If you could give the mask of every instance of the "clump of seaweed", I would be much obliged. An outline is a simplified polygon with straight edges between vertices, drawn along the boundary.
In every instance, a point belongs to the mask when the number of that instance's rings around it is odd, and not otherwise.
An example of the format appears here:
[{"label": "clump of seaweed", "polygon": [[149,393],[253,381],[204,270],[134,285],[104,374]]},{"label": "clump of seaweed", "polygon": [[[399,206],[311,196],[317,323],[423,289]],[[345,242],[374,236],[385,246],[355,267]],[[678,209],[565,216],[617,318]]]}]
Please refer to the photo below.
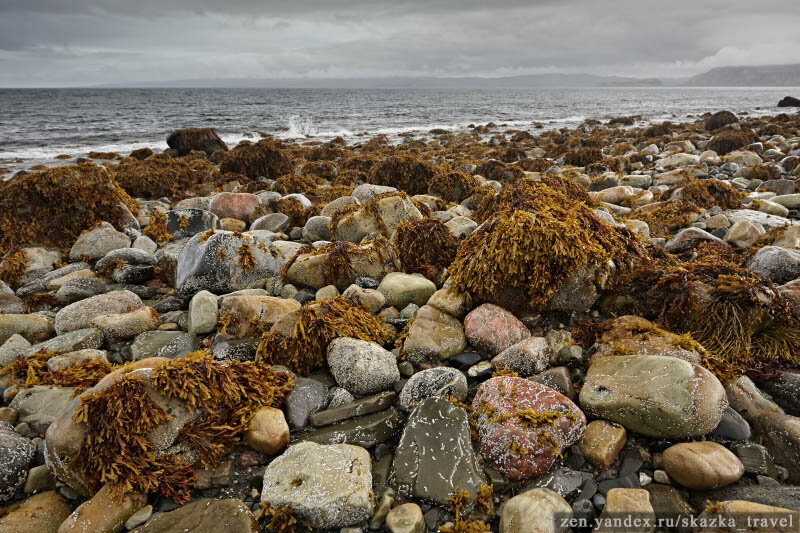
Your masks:
[{"label": "clump of seaweed", "polygon": [[720,155],[724,155],[744,147],[758,140],[750,131],[740,130],[728,130],[715,134],[706,147]]},{"label": "clump of seaweed", "polygon": [[421,159],[412,155],[394,155],[380,161],[371,168],[368,178],[369,183],[394,187],[411,195],[426,194],[434,177],[440,170]]},{"label": "clump of seaweed", "polygon": [[301,175],[293,174],[287,174],[278,178],[273,185],[272,190],[276,191],[284,195],[292,193],[305,193],[313,191],[325,181],[313,174],[305,174]]},{"label": "clump of seaweed", "polygon": [[77,165],[56,167],[18,177],[0,189],[0,255],[24,244],[37,244],[45,246],[64,247],[71,245],[82,231],[102,221],[118,224],[124,216],[138,212],[138,204],[118,185],[109,169],[90,163],[81,163]]},{"label": "clump of seaweed", "polygon": [[565,164],[578,167],[584,167],[603,161],[603,155],[600,148],[592,147],[583,147],[567,153],[565,157]]},{"label": "clump of seaweed", "polygon": [[287,196],[270,202],[270,207],[276,212],[282,213],[288,216],[292,226],[303,227],[310,215],[310,213],[298,198]]},{"label": "clump of seaweed", "polygon": [[243,272],[247,272],[256,268],[256,261],[253,253],[251,248],[248,244],[244,243],[238,248],[238,265],[245,271]]},{"label": "clump of seaweed", "polygon": [[471,195],[475,188],[479,185],[477,179],[470,175],[460,171],[439,172],[432,176],[428,188],[428,194],[436,195],[448,202],[458,202]]},{"label": "clump of seaweed", "polygon": [[114,173],[118,182],[128,193],[137,197],[148,198],[157,198],[164,197],[175,198],[187,196],[201,184],[221,184],[222,176],[213,164],[204,159],[178,158],[172,158],[165,154],[155,154],[143,159],[132,157],[124,158],[114,169]]},{"label": "clump of seaweed", "polygon": [[267,502],[259,502],[260,509],[255,517],[259,523],[263,523],[265,530],[274,533],[294,533],[298,525],[303,525],[308,530],[312,529],[311,525],[301,521],[301,524],[299,524],[291,508],[287,506],[273,507]]},{"label": "clump of seaweed", "polygon": [[[457,488],[452,495],[446,499],[446,503],[454,515],[453,527],[440,526],[437,530],[441,533],[483,533],[492,531],[490,526],[481,520],[464,520],[462,514],[469,504],[469,492],[465,490],[461,490]],[[493,487],[482,484],[473,502],[473,507],[487,510],[485,514],[494,515],[491,505],[491,498]]]},{"label": "clump of seaweed", "polygon": [[25,272],[27,260],[24,251],[19,248],[14,248],[6,253],[0,262],[0,279],[11,287],[16,288]]},{"label": "clump of seaweed", "polygon": [[738,118],[732,112],[725,110],[714,113],[705,120],[704,127],[706,131],[712,131],[717,130],[727,125],[739,122]]},{"label": "clump of seaweed", "polygon": [[455,257],[458,247],[458,241],[440,219],[434,218],[425,218],[404,222],[398,225],[392,237],[392,244],[406,273],[419,273],[432,280],[437,279],[443,270],[448,267]]},{"label": "clump of seaweed", "polygon": [[49,385],[53,386],[75,388],[76,394],[96,385],[101,379],[114,370],[115,366],[100,358],[80,362],[61,370],[51,371],[48,367],[48,360],[59,354],[45,351],[35,353],[31,355],[17,360],[0,370],[0,376],[8,375],[15,386],[26,388],[38,385]]},{"label": "clump of seaweed", "polygon": [[143,229],[143,234],[147,236],[157,243],[164,243],[172,241],[173,235],[167,230],[167,221],[166,214],[156,210],[151,216],[151,222]]},{"label": "clump of seaweed", "polygon": [[742,204],[741,200],[745,195],[733,187],[722,181],[714,179],[691,179],[689,183],[678,186],[681,190],[681,200],[692,203],[699,207],[706,209],[716,205],[723,209],[740,209]]},{"label": "clump of seaweed", "polygon": [[681,200],[670,200],[659,204],[649,204],[635,209],[629,213],[628,218],[640,220],[648,224],[651,236],[669,238],[674,230],[685,227],[695,220],[702,210],[692,202]]},{"label": "clump of seaweed", "polygon": [[257,144],[243,142],[226,153],[220,165],[220,172],[233,172],[244,175],[251,179],[262,176],[271,179],[276,179],[293,171],[290,157],[286,155],[284,147],[278,142],[268,139],[262,139]]},{"label": "clump of seaweed", "polygon": [[303,306],[290,336],[286,336],[274,331],[263,334],[257,349],[257,361],[270,364],[282,364],[302,375],[307,375],[311,370],[324,364],[327,346],[333,340],[339,337],[348,337],[385,344],[393,337],[393,333],[383,326],[379,320],[362,307],[341,296],[322,301],[309,302]]},{"label": "clump of seaweed", "polygon": [[610,259],[621,271],[648,257],[646,251],[638,237],[624,228],[613,228],[596,216],[586,205],[575,201],[541,183],[531,182],[517,187],[515,191],[506,196],[501,193],[494,204],[497,208],[496,214],[486,221],[474,232],[461,242],[455,260],[447,271],[454,290],[464,293],[473,301],[503,301],[506,291],[519,291],[527,296],[527,305],[534,310],[542,310],[566,281],[580,269],[590,265],[597,273],[608,272]]}]

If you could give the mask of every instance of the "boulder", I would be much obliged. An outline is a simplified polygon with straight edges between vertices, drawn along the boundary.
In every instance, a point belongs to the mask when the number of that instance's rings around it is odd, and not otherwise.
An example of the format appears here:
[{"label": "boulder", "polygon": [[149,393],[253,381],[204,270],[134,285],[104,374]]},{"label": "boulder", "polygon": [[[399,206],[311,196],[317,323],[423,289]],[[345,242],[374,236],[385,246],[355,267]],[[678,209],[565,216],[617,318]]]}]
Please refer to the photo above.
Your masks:
[{"label": "boulder", "polygon": [[464,327],[466,336],[470,344],[479,350],[494,356],[499,354],[508,348],[531,336],[528,328],[510,312],[493,304],[483,304],[470,312],[464,319]]},{"label": "boulder", "polygon": [[625,428],[618,424],[603,420],[593,420],[587,427],[579,443],[580,449],[586,459],[598,469],[606,469],[613,463],[624,446],[627,440]]},{"label": "boulder", "polygon": [[800,252],[795,250],[778,246],[765,246],[757,251],[748,264],[748,268],[757,274],[772,281],[777,284],[781,285],[793,280],[800,278]]},{"label": "boulder", "polygon": [[71,513],[71,507],[53,490],[31,496],[18,504],[3,510],[3,515],[0,519],[0,531],[7,533],[58,533],[59,526]]},{"label": "boulder", "polygon": [[547,369],[548,365],[553,354],[547,341],[542,337],[529,337],[509,347],[496,356],[491,360],[492,366],[496,369],[507,369],[518,374],[520,377],[528,377],[542,372]]},{"label": "boulder", "polygon": [[480,486],[486,482],[474,454],[470,438],[470,428],[466,411],[443,398],[424,399],[411,413],[396,450],[393,463],[393,483],[403,497],[429,501],[442,506],[447,505],[447,500],[457,489],[467,491],[470,500],[477,496]]},{"label": "boulder", "polygon": [[30,342],[38,342],[46,340],[53,336],[54,332],[54,320],[47,316],[35,314],[0,314],[0,344],[4,343],[12,337],[18,335]]},{"label": "boulder", "polygon": [[359,524],[371,516],[373,508],[372,493],[372,465],[369,453],[361,447],[344,444],[321,445],[311,442],[301,442],[290,447],[267,466],[264,474],[261,501],[270,504],[273,508],[288,506],[297,518],[307,521],[312,527],[320,529],[342,528]]},{"label": "boulder", "polygon": [[[405,194],[381,198],[374,202],[374,206],[360,208],[336,220],[336,225],[332,230],[332,234],[335,240],[342,240],[357,243],[370,234],[379,233],[389,238],[400,223],[415,220],[420,220],[424,217],[410,199]],[[358,197],[354,191],[354,196]]]},{"label": "boulder", "polygon": [[580,405],[588,414],[619,423],[629,430],[648,436],[670,438],[683,438],[708,434],[716,428],[727,410],[727,400],[723,386],[716,377],[703,367],[677,358],[648,355],[621,355],[604,357],[593,360],[580,393]]},{"label": "boulder", "polygon": [[232,218],[249,223],[255,219],[258,213],[258,209],[262,204],[261,200],[257,195],[248,193],[241,193],[223,192],[215,195],[212,199],[209,205],[209,210],[220,218]]},{"label": "boulder", "polygon": [[393,272],[386,275],[381,282],[377,290],[383,294],[386,299],[386,305],[395,307],[398,309],[404,309],[408,304],[413,303],[418,306],[423,306],[436,291],[436,287],[434,283],[422,276],[417,274],[407,274],[400,272]]},{"label": "boulder", "polygon": [[63,308],[55,315],[55,330],[59,335],[70,332],[91,327],[94,319],[106,315],[113,315],[125,313],[136,310],[142,307],[142,302],[139,296],[128,290],[117,290],[78,301]]},{"label": "boulder", "polygon": [[129,248],[131,244],[131,240],[129,236],[116,230],[112,224],[103,221],[100,225],[92,229],[81,234],[71,248],[69,256],[71,261],[76,261],[88,259],[97,259],[101,258],[111,251],[122,248]]},{"label": "boulder", "polygon": [[800,99],[790,96],[786,96],[778,102],[777,107],[800,107]]},{"label": "boulder", "polygon": [[339,290],[343,290],[353,284],[358,277],[369,277],[375,279],[380,279],[396,269],[395,252],[376,242],[369,242],[361,245],[355,250],[346,252],[350,263],[349,269],[344,273],[340,273],[332,280],[330,275],[326,275],[326,268],[339,252],[335,250],[319,250],[312,252],[303,252],[294,257],[286,272],[286,280],[294,284],[308,286],[317,289],[330,285],[335,285]]},{"label": "boulder", "polygon": [[177,150],[179,156],[184,156],[193,151],[201,151],[209,155],[218,150],[228,151],[227,146],[212,128],[184,128],[173,131],[169,134],[166,141],[170,148]]},{"label": "boulder", "polygon": [[214,213],[205,209],[186,208],[184,209],[174,209],[166,212],[166,223],[167,231],[171,234],[174,241],[182,240],[207,231],[219,227],[219,217]]},{"label": "boulder", "polygon": [[538,383],[517,377],[499,376],[488,380],[480,386],[472,403],[474,421],[477,432],[480,452],[486,462],[509,478],[516,480],[532,479],[547,471],[552,465],[558,455],[581,438],[586,426],[586,418],[580,409],[570,400],[556,391]]},{"label": "boulder", "polygon": [[390,389],[400,378],[396,357],[376,343],[349,338],[337,338],[330,343],[327,350],[327,359],[329,368],[338,385],[344,388],[354,395],[359,396],[370,394]]},{"label": "boulder", "polygon": [[236,338],[251,337],[259,337],[262,331],[267,331],[283,317],[300,311],[301,305],[297,300],[280,298],[271,296],[249,295],[233,295],[223,297],[219,315],[232,317],[232,322],[226,329],[226,334]]},{"label": "boulder", "polygon": [[189,305],[188,322],[187,324],[189,333],[198,334],[202,334],[209,333],[215,330],[218,322],[218,307],[217,296],[207,291],[203,290],[195,294],[192,298]]},{"label": "boulder", "polygon": [[90,323],[90,325],[100,330],[108,343],[112,344],[132,338],[143,332],[157,329],[160,325],[160,318],[158,312],[151,307],[141,307],[138,309],[125,313],[104,315],[94,318]]},{"label": "boulder", "polygon": [[207,290],[214,293],[227,293],[248,287],[257,280],[277,276],[286,259],[271,242],[248,234],[237,234],[226,231],[217,231],[205,239],[206,234],[196,235],[189,240],[181,251],[177,261],[176,272],[176,289],[183,295],[193,294],[201,290]]},{"label": "boulder", "polygon": [[0,471],[0,503],[10,500],[18,489],[24,484],[28,473],[28,466],[34,455],[35,447],[31,441],[17,434],[9,423],[0,422],[0,464],[4,465]]}]

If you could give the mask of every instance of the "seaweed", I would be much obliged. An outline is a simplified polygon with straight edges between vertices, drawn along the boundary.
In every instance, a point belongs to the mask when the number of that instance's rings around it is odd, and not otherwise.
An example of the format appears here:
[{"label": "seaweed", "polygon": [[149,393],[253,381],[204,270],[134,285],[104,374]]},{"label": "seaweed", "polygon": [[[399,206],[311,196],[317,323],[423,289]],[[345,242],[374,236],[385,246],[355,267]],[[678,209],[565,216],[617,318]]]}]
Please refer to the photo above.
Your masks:
[{"label": "seaweed", "polygon": [[707,148],[715,152],[720,155],[724,155],[744,147],[758,139],[750,131],[740,130],[726,130],[714,135],[708,143]]},{"label": "seaweed", "polygon": [[383,326],[379,320],[362,307],[340,296],[326,300],[309,302],[303,306],[290,336],[286,336],[274,331],[264,333],[257,348],[257,361],[270,364],[282,364],[302,375],[307,375],[310,371],[324,364],[327,346],[333,340],[339,337],[347,337],[384,344],[393,337],[393,333]]},{"label": "seaweed", "polygon": [[123,218],[138,211],[138,204],[118,185],[109,169],[90,163],[81,163],[77,165],[50,168],[42,172],[30,173],[18,177],[0,189],[0,254],[4,254],[23,244],[38,244],[44,246],[65,247],[71,245],[82,231],[102,221],[119,224]]},{"label": "seaweed", "polygon": [[642,221],[647,223],[652,237],[658,237],[669,238],[674,230],[685,227],[695,220],[702,210],[692,202],[681,200],[671,200],[657,204],[649,204],[633,210],[628,214],[628,218]]},{"label": "seaweed", "polygon": [[314,190],[325,181],[313,174],[305,174],[301,175],[293,174],[287,174],[278,178],[273,185],[272,190],[280,193],[284,195],[292,193],[306,193]]},{"label": "seaweed", "polygon": [[584,167],[603,161],[603,154],[599,147],[583,147],[567,153],[565,157],[565,164],[578,167]]},{"label": "seaweed", "polygon": [[479,183],[475,177],[460,171],[438,172],[431,177],[427,192],[428,194],[437,195],[448,202],[458,202],[471,195],[474,190],[478,187]]},{"label": "seaweed", "polygon": [[[260,509],[255,517],[258,522],[264,524],[264,529],[273,533],[294,533],[298,525],[298,521],[290,506],[273,507],[267,502],[259,502]],[[300,522],[307,529],[311,529],[310,523]]]},{"label": "seaweed", "polygon": [[424,218],[419,220],[406,221],[398,225],[392,237],[392,244],[398,255],[405,272],[410,273],[419,273],[431,280],[436,280],[444,269],[448,267],[455,257],[458,247],[458,241],[441,219],[433,218]]},{"label": "seaweed", "polygon": [[438,168],[413,155],[394,155],[380,161],[371,168],[368,177],[368,182],[374,184],[394,187],[411,195],[426,194],[435,175],[440,172]]},{"label": "seaweed", "polygon": [[263,139],[255,144],[243,142],[226,153],[220,164],[220,172],[233,172],[244,175],[251,179],[255,179],[261,176],[271,179],[276,179],[293,171],[292,163],[286,152],[285,148],[279,143],[269,139]]},{"label": "seaweed", "polygon": [[716,205],[723,209],[740,209],[742,205],[741,199],[746,195],[728,184],[716,179],[701,179],[690,178],[689,183],[677,186],[667,193],[670,195],[673,190],[677,188],[681,188],[681,200],[691,203],[699,207],[706,209],[710,208]]},{"label": "seaweed", "polygon": [[282,198],[270,201],[269,206],[273,211],[285,214],[289,217],[290,223],[292,226],[299,227],[303,227],[310,215],[301,201],[294,197],[284,197]]},{"label": "seaweed", "polygon": [[156,210],[151,216],[151,222],[143,229],[143,234],[147,236],[157,243],[164,243],[172,241],[173,235],[167,230],[167,221],[166,214]]},{"label": "seaweed", "polygon": [[6,283],[12,288],[16,288],[19,284],[22,277],[24,275],[27,261],[26,255],[22,249],[16,247],[7,252],[0,262],[0,280]]},{"label": "seaweed", "polygon": [[46,351],[35,353],[31,355],[17,360],[0,370],[0,376],[6,375],[10,376],[12,383],[19,387],[26,388],[38,385],[47,385],[61,387],[75,388],[76,395],[97,384],[101,379],[114,370],[115,366],[100,358],[79,362],[65,369],[54,371],[48,370],[48,359],[60,354]]},{"label": "seaweed", "polygon": [[172,158],[165,154],[156,154],[143,159],[132,157],[124,158],[114,169],[114,173],[119,184],[129,193],[137,197],[148,198],[159,198],[163,197],[176,198],[190,196],[193,191],[199,190],[198,186],[204,184],[218,185],[222,183],[222,176],[213,164],[205,160],[205,156],[201,159],[184,158],[180,159]]}]

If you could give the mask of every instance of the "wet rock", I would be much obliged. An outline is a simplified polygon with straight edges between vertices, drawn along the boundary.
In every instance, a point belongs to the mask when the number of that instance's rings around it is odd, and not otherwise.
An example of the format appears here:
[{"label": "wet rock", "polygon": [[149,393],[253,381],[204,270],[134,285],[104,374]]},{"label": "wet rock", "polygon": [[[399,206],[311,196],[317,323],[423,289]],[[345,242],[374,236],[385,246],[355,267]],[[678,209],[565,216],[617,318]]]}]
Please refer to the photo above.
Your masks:
[{"label": "wet rock", "polygon": [[132,338],[143,332],[157,329],[160,325],[160,319],[156,310],[150,307],[139,307],[141,308],[126,313],[116,314],[109,314],[96,317],[90,323],[91,326],[95,327],[101,331],[108,342],[112,344]]},{"label": "wet rock", "polygon": [[744,472],[744,468],[737,456],[726,448],[716,443],[708,441],[677,443],[663,452],[664,468],[671,478],[687,488],[698,489],[713,489],[729,485],[739,480]]},{"label": "wet rock", "polygon": [[147,505],[132,515],[125,523],[124,528],[129,531],[133,530],[147,522],[152,516],[153,512],[153,505]]},{"label": "wet rock", "polygon": [[435,292],[428,300],[427,305],[458,319],[462,319],[467,312],[466,296],[447,288],[443,288]]},{"label": "wet rock", "polygon": [[309,242],[324,241],[328,241],[332,238],[329,226],[332,217],[324,216],[312,216],[307,221],[303,228],[303,239]]},{"label": "wet rock", "polygon": [[204,234],[192,237],[181,251],[176,265],[176,288],[180,294],[189,295],[204,289],[214,293],[226,293],[246,288],[257,280],[277,276],[286,259],[269,240],[263,240],[248,234],[238,234],[219,230],[203,241]]},{"label": "wet rock", "polygon": [[397,399],[397,394],[391,391],[382,392],[375,395],[360,399],[354,399],[345,389],[337,388],[336,391],[345,393],[349,398],[349,400],[339,405],[334,405],[335,397],[331,401],[328,409],[314,413],[310,417],[310,421],[312,425],[319,427],[328,425],[355,417],[369,414],[384,410],[394,404]]},{"label": "wet rock", "polygon": [[755,443],[740,443],[733,446],[732,450],[741,462],[746,473],[757,475],[765,475],[773,478],[777,478],[777,470],[768,451],[765,447]]},{"label": "wet rock", "polygon": [[70,352],[62,355],[50,357],[47,362],[48,369],[51,371],[57,371],[66,369],[76,364],[93,360],[101,360],[108,361],[106,351],[93,349],[86,349]]},{"label": "wet rock", "polygon": [[708,241],[724,245],[724,241],[705,231],[699,228],[691,227],[681,230],[665,244],[665,248],[671,253],[680,253],[689,249],[693,248],[702,242]]},{"label": "wet rock", "polygon": [[319,444],[350,444],[367,448],[371,448],[392,438],[402,429],[404,418],[396,408],[390,408],[379,412],[356,417],[337,423],[328,425],[300,437],[301,440],[315,442]]},{"label": "wet rock", "polygon": [[251,230],[265,230],[275,232],[286,232],[291,226],[289,217],[282,213],[270,213],[253,221],[250,228]]},{"label": "wet rock", "polygon": [[499,527],[500,533],[528,533],[532,532],[543,533],[558,533],[565,530],[559,526],[559,519],[572,517],[572,508],[569,503],[555,492],[546,488],[536,488],[521,493],[508,500],[503,507]]},{"label": "wet rock", "polygon": [[118,290],[78,301],[63,308],[56,314],[55,323],[55,330],[60,335],[68,332],[91,327],[91,321],[100,316],[126,313],[142,307],[142,301],[136,294],[127,290]]},{"label": "wet rock", "polygon": [[371,460],[368,452],[360,447],[343,444],[321,445],[310,442],[303,442],[293,446],[268,465],[264,475],[261,501],[268,503],[273,507],[289,506],[298,518],[308,521],[312,527],[323,529],[352,526],[368,519],[372,513],[373,505],[371,494],[372,487]]},{"label": "wet rock", "polygon": [[44,434],[48,428],[62,413],[71,404],[75,389],[50,386],[39,385],[20,390],[9,405],[18,412],[18,423],[27,423],[36,434]]},{"label": "wet rock", "polygon": [[197,334],[202,334],[209,333],[215,330],[218,320],[218,310],[217,297],[213,294],[204,290],[195,294],[192,298],[189,305],[188,324],[188,329],[190,333]]},{"label": "wet rock", "polygon": [[465,317],[464,322],[465,333],[470,344],[474,346],[481,351],[495,356],[517,343],[531,336],[527,328],[511,312],[492,304],[483,304],[472,311]]},{"label": "wet rock", "polygon": [[617,488],[609,491],[606,495],[606,502],[599,519],[601,523],[607,519],[619,518],[621,516],[631,516],[647,522],[649,526],[618,527],[608,522],[595,529],[596,532],[611,533],[636,532],[652,532],[655,528],[655,513],[649,499],[649,494],[645,489],[623,488]]},{"label": "wet rock", "polygon": [[228,151],[228,147],[212,128],[184,128],[173,131],[169,135],[166,141],[169,147],[177,151],[179,156],[184,156],[188,154],[192,151],[202,151],[209,155],[218,150]]},{"label": "wet rock", "polygon": [[35,448],[31,441],[17,434],[11,425],[5,422],[0,422],[0,464],[4,466],[0,470],[0,502],[8,501],[13,497],[18,488],[22,487],[27,477],[29,463],[34,456]]},{"label": "wet rock", "polygon": [[394,483],[401,495],[408,498],[417,498],[443,505],[456,489],[468,491],[471,499],[475,497],[480,486],[485,480],[475,458],[471,443],[468,419],[465,411],[443,398],[430,398],[423,401],[412,411],[397,448],[394,460]]},{"label": "wet rock", "polygon": [[619,423],[629,430],[649,436],[681,438],[708,434],[718,425],[727,409],[727,401],[724,389],[717,378],[703,367],[676,358],[644,355],[602,357],[593,361],[586,376],[584,385],[580,393],[580,405],[591,415]]},{"label": "wet rock", "polygon": [[80,505],[61,525],[58,530],[59,533],[66,533],[70,531],[90,531],[98,533],[115,533],[122,530],[127,519],[135,512],[146,504],[146,496],[136,493],[126,493],[121,501],[115,501],[107,484],[89,500]]},{"label": "wet rock", "polygon": [[720,423],[710,435],[721,438],[731,440],[748,440],[751,435],[751,431],[750,426],[745,419],[729,406]]},{"label": "wet rock", "polygon": [[540,384],[517,377],[500,376],[490,379],[481,385],[472,403],[474,419],[478,435],[480,453],[491,466],[512,479],[532,479],[548,470],[560,453],[580,439],[586,426],[586,419],[580,409],[566,397]]},{"label": "wet rock", "polygon": [[530,337],[511,346],[493,358],[491,362],[494,368],[499,369],[507,369],[518,374],[521,377],[526,377],[543,372],[547,367],[553,354],[546,340],[542,337]]},{"label": "wet rock", "polygon": [[85,349],[94,349],[99,348],[105,340],[102,333],[99,329],[92,327],[72,331],[59,335],[48,340],[34,345],[28,350],[28,354],[32,354],[38,351],[65,352],[70,352]]},{"label": "wet rock", "polygon": [[27,341],[24,337],[18,334],[13,334],[0,345],[0,369],[25,356],[28,352],[31,346],[31,343]]},{"label": "wet rock", "polygon": [[189,238],[193,236],[207,231],[219,227],[219,217],[214,213],[208,210],[204,209],[184,208],[186,209],[174,209],[166,212],[166,224],[167,230],[172,236],[172,240],[177,241]]},{"label": "wet rock", "polygon": [[240,500],[231,498],[229,499],[204,499],[190,503],[182,507],[168,512],[158,513],[146,524],[133,530],[138,533],[181,533],[189,531],[196,533],[212,533],[218,531],[222,525],[227,533],[258,533],[260,529],[251,510]]},{"label": "wet rock", "polygon": [[111,251],[123,248],[129,248],[131,244],[131,239],[125,234],[116,230],[113,225],[107,222],[102,222],[99,226],[80,235],[70,250],[69,256],[71,261],[76,261],[88,259],[97,259],[101,258]]},{"label": "wet rock", "polygon": [[223,298],[220,310],[220,316],[232,316],[232,322],[226,329],[226,334],[236,338],[251,337],[259,337],[262,331],[267,331],[284,317],[300,311],[301,307],[300,303],[294,299],[284,299],[271,296],[251,295],[231,295]]},{"label": "wet rock", "polygon": [[765,232],[764,228],[760,224],[742,219],[736,221],[729,229],[725,236],[724,241],[738,248],[747,248],[757,241]]},{"label": "wet rock", "polygon": [[296,379],[294,388],[286,398],[286,409],[288,421],[291,427],[296,429],[304,427],[308,425],[310,415],[324,408],[327,400],[327,386],[316,380],[302,377]]},{"label": "wet rock", "polygon": [[563,366],[559,366],[545,371],[529,378],[530,380],[541,384],[553,389],[561,394],[574,401],[577,395],[571,378],[569,369]]},{"label": "wet rock", "polygon": [[425,529],[425,523],[423,514],[421,509],[416,503],[406,503],[393,508],[389,512],[386,518],[386,526],[391,533],[424,533]]},{"label": "wet rock", "polygon": [[75,302],[105,293],[107,289],[107,285],[104,280],[97,278],[78,278],[71,279],[64,283],[56,292],[56,297],[59,303],[63,305],[68,305]]},{"label": "wet rock", "polygon": [[348,254],[351,265],[348,275],[341,275],[334,280],[325,275],[325,266],[331,259],[331,252],[300,253],[292,262],[286,272],[286,280],[293,283],[318,289],[333,283],[340,290],[347,289],[360,277],[383,278],[386,274],[395,270],[395,261],[391,253],[387,254],[385,246],[375,242],[367,242],[360,246],[360,251]]},{"label": "wet rock", "polygon": [[285,449],[289,442],[290,434],[289,428],[282,410],[271,407],[265,406],[258,409],[254,415],[250,423],[250,428],[245,434],[244,439],[246,444],[255,450],[268,455],[276,455]]},{"label": "wet rock", "polygon": [[130,347],[130,360],[136,361],[161,355],[164,356],[166,351],[162,352],[163,348],[168,346],[185,336],[185,333],[178,331],[147,331],[136,336]]},{"label": "wet rock", "polygon": [[446,367],[439,367],[420,371],[412,376],[405,384],[399,397],[399,404],[402,409],[409,411],[426,398],[450,396],[461,401],[465,400],[467,395],[467,380],[463,373],[457,369]]},{"label": "wet rock", "polygon": [[46,340],[53,336],[54,330],[54,320],[46,316],[34,314],[0,314],[0,343],[4,343],[10,338],[15,335],[20,335],[30,342],[37,342]]},{"label": "wet rock", "polygon": [[71,514],[71,508],[54,490],[34,495],[15,505],[3,510],[5,514],[0,519],[0,531],[11,533],[57,533],[61,524]]},{"label": "wet rock", "polygon": [[396,357],[376,343],[348,338],[338,338],[330,343],[327,350],[327,360],[331,373],[336,380],[337,384],[357,396],[370,394],[391,388],[400,378]]},{"label": "wet rock", "polygon": [[560,468],[542,475],[526,488],[543,488],[552,490],[564,498],[569,498],[579,490],[584,484],[584,476],[587,474],[565,468]]},{"label": "wet rock", "polygon": [[413,274],[407,274],[400,272],[393,272],[386,275],[381,282],[377,290],[383,294],[386,300],[386,305],[395,307],[398,309],[404,309],[408,304],[413,303],[419,306],[423,306],[434,293],[437,290],[435,284],[421,275]]},{"label": "wet rock", "polygon": [[748,264],[748,268],[757,274],[772,281],[777,284],[783,284],[800,277],[800,252],[790,249],[777,246],[765,246],[757,251]]},{"label": "wet rock", "polygon": [[795,416],[800,416],[800,372],[792,371],[785,371],[774,379],[765,380],[758,385],[772,397],[774,401],[778,404],[789,414]]},{"label": "wet rock", "polygon": [[[378,233],[389,237],[400,223],[415,220],[420,220],[424,217],[408,197],[400,195],[378,199],[374,209],[361,208],[339,219],[332,233],[335,240],[342,240],[357,243],[369,234]],[[354,191],[353,196],[360,196]]]},{"label": "wet rock", "polygon": [[403,345],[403,349],[406,353],[409,361],[415,364],[426,362],[437,363],[463,351],[467,345],[467,340],[461,322],[455,318],[433,307],[426,305],[421,307],[414,317]]},{"label": "wet rock", "polygon": [[583,436],[580,441],[580,445],[581,451],[587,460],[598,469],[604,469],[609,467],[613,463],[627,441],[625,428],[617,424],[601,420],[596,420],[589,423]]}]

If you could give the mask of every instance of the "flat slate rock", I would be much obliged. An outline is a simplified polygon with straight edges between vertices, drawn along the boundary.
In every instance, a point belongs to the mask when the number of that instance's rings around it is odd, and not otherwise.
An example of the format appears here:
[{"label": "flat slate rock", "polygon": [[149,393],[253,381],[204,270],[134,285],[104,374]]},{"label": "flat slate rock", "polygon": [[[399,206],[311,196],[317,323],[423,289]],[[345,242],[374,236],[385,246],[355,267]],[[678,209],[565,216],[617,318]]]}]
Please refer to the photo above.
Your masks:
[{"label": "flat slate rock", "polygon": [[308,441],[320,444],[350,444],[368,448],[388,440],[397,434],[403,427],[404,418],[401,412],[392,407],[383,411],[350,419],[337,424],[333,424],[305,434],[299,437],[299,441]]},{"label": "flat slate rock", "polygon": [[352,401],[340,406],[315,413],[312,414],[309,419],[312,425],[319,427],[328,425],[355,417],[374,413],[386,409],[395,403],[397,399],[397,394],[392,391],[386,391],[364,398]]}]

